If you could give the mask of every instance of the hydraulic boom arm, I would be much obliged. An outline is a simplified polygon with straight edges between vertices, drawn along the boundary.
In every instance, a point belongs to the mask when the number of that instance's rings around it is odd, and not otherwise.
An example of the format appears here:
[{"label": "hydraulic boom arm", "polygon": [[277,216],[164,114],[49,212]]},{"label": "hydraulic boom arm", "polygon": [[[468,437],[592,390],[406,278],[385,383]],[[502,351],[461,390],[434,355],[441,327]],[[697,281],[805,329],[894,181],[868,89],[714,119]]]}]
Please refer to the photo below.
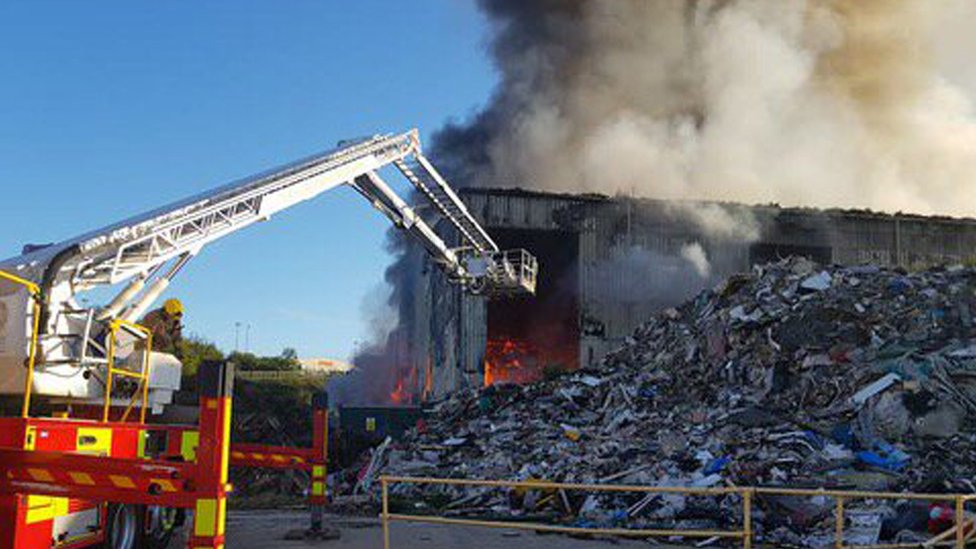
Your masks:
[{"label": "hydraulic boom arm", "polygon": [[[42,356],[63,363],[83,363],[70,340],[86,339],[92,323],[117,318],[135,321],[156,301],[186,264],[210,243],[336,187],[349,184],[397,226],[415,237],[449,278],[467,291],[494,296],[534,292],[537,266],[534,258],[523,250],[502,251],[422,153],[416,129],[399,135],[383,135],[340,144],[338,148],[268,171],[57,244],[26,250],[24,255],[0,262],[0,269],[39,284],[42,297],[40,323]],[[391,164],[417,189],[417,196],[427,202],[423,217],[379,177],[378,170]],[[73,297],[79,292],[126,282],[126,286],[106,305],[86,310],[78,307]],[[460,246],[449,246],[432,227],[433,223],[447,223],[459,234]],[[10,322],[0,330],[20,330],[19,322]],[[17,338],[5,340],[17,347]],[[14,309],[29,310],[12,303]],[[5,299],[0,290],[0,306]],[[0,341],[0,355],[5,343]]]},{"label": "hydraulic boom arm", "polygon": [[[343,145],[334,150],[247,178],[88,234],[0,263],[0,268],[40,282],[45,295],[48,322],[58,301],[68,298],[74,293],[135,278],[135,282],[106,307],[101,316],[108,318],[128,309],[130,319],[146,309],[187,262],[212,242],[335,187],[348,183],[397,225],[417,238],[451,279],[473,291],[496,292],[534,292],[534,276],[512,276],[515,272],[472,272],[464,255],[501,261],[500,250],[422,153],[416,129],[400,135],[379,136]],[[448,247],[425,220],[380,178],[376,170],[393,163],[429,202],[436,216],[454,226],[461,237],[463,253]],[[144,291],[147,281],[174,259],[174,264]],[[141,298],[131,302],[142,291]]]}]

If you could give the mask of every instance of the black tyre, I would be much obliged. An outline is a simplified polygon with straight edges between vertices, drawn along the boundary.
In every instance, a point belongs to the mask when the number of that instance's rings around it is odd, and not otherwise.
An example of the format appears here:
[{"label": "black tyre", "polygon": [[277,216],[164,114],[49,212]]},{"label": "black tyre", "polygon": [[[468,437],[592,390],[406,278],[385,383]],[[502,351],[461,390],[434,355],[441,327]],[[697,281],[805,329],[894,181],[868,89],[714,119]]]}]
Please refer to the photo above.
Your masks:
[{"label": "black tyre", "polygon": [[175,539],[180,539],[180,534],[186,522],[186,514],[184,510],[159,507],[149,507],[145,514],[145,531],[143,549],[168,549]]},{"label": "black tyre", "polygon": [[143,531],[143,512],[141,506],[120,504],[109,504],[107,514],[107,536],[103,548],[108,549],[139,549]]}]

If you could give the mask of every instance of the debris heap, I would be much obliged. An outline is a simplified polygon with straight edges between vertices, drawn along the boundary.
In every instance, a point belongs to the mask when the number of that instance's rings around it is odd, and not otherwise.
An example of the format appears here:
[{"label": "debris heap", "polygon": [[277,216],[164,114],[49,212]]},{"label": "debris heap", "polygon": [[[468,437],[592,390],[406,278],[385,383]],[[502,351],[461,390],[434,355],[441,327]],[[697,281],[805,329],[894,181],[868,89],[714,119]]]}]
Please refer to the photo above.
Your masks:
[{"label": "debris heap", "polygon": [[[436,405],[426,425],[386,452],[384,473],[401,475],[684,486],[735,485],[848,488],[853,489],[976,492],[971,480],[976,464],[976,341],[971,341],[976,300],[976,270],[956,266],[911,273],[872,266],[827,268],[793,257],[734,277],[679,307],[663,311],[637,330],[624,346],[606,357],[601,366],[528,386],[495,386],[450,398]],[[626,522],[630,525],[689,523],[696,526],[741,520],[735,502],[703,498],[560,494],[547,509],[578,522]],[[826,527],[832,503],[780,498],[765,504],[784,507],[784,523],[759,521],[769,538],[780,543],[814,544],[798,537]],[[400,495],[427,496],[436,493],[450,507],[509,513],[539,512],[542,508],[496,490],[400,486]],[[882,508],[886,522],[911,519],[910,508]],[[896,532],[912,525],[894,525]]]}]

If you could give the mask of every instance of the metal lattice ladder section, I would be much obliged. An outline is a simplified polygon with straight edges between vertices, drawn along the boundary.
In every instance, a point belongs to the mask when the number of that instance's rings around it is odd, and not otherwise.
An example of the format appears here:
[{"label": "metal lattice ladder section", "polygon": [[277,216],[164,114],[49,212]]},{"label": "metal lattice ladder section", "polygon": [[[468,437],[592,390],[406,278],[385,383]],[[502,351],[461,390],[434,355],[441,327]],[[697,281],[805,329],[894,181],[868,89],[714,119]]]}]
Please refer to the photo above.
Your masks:
[{"label": "metal lattice ladder section", "polygon": [[499,248],[481,226],[473,218],[465,205],[437,171],[427,160],[423,155],[416,154],[411,158],[406,158],[395,161],[395,165],[404,176],[457,228],[466,244],[474,248],[481,253],[489,253],[498,252]]}]

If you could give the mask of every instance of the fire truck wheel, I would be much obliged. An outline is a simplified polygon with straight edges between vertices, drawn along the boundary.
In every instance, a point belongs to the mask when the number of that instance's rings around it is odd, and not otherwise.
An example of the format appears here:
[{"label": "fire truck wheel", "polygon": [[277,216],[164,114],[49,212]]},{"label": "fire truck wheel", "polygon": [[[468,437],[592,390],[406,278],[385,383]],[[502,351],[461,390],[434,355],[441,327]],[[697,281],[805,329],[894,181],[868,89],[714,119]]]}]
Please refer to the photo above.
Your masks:
[{"label": "fire truck wheel", "polygon": [[145,535],[143,549],[167,549],[183,528],[186,521],[186,512],[181,509],[175,509],[152,506],[147,509]]},{"label": "fire truck wheel", "polygon": [[141,533],[142,513],[137,505],[111,504],[108,509],[107,520],[107,537],[104,545],[105,549],[138,549]]}]

